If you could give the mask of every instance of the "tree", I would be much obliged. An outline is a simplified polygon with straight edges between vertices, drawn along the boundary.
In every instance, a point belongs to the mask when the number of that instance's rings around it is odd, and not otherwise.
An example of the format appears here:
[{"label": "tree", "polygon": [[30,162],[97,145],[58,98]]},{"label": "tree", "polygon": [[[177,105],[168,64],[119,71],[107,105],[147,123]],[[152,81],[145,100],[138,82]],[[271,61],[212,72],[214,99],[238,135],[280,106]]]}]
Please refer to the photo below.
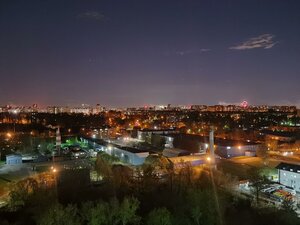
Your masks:
[{"label": "tree", "polygon": [[165,138],[160,135],[154,134],[152,134],[151,139],[151,145],[159,149],[159,150],[163,150],[165,147]]},{"label": "tree", "polygon": [[133,171],[130,167],[122,165],[113,165],[112,168],[112,172],[113,176],[112,176],[114,183],[116,189],[118,190],[123,191],[130,187],[132,183],[133,175]]},{"label": "tree", "polygon": [[272,151],[276,151],[278,147],[278,140],[268,137],[266,137],[265,142],[268,149],[268,150]]},{"label": "tree", "polygon": [[105,179],[109,179],[111,177],[112,173],[112,163],[109,157],[108,158],[106,153],[101,153],[97,155],[97,158],[95,162],[95,169],[98,176],[99,177],[101,177]]},{"label": "tree", "polygon": [[125,225],[138,225],[140,222],[140,217],[136,214],[139,207],[139,201],[134,198],[124,198],[121,204],[115,197],[108,202],[102,202],[102,201],[95,203],[90,202],[84,203],[81,209],[81,216],[85,222],[89,225],[120,225],[118,224]]},{"label": "tree", "polygon": [[123,202],[120,204],[119,213],[119,217],[122,225],[133,224],[139,224],[140,222],[140,218],[136,213],[139,207],[139,201],[135,198],[124,198]]},{"label": "tree", "polygon": [[39,225],[79,225],[81,224],[79,218],[77,214],[77,207],[73,205],[69,205],[66,207],[62,206],[62,205],[57,203],[52,206],[43,214],[41,216],[38,220],[37,223]]},{"label": "tree", "polygon": [[195,179],[195,172],[190,163],[182,161],[181,163],[180,163],[182,167],[180,168],[179,172],[175,178],[175,180],[177,184],[178,191],[180,192],[184,191],[193,186]]},{"label": "tree", "polygon": [[249,175],[250,186],[253,188],[253,191],[256,197],[256,202],[258,205],[259,201],[259,194],[262,189],[270,182],[265,175],[261,175],[261,173],[260,169],[254,167],[250,169],[248,173]]},{"label": "tree", "polygon": [[257,156],[263,159],[264,164],[266,165],[268,161],[268,159],[267,161],[269,155],[268,154],[268,147],[264,145],[260,145],[257,150],[256,153]]},{"label": "tree", "polygon": [[87,202],[83,204],[81,210],[80,209],[81,216],[86,222],[89,225],[105,225],[110,223],[108,215],[109,211],[109,204],[104,202],[99,202],[95,204],[91,202]]},{"label": "tree", "polygon": [[157,174],[163,174],[167,173],[167,171],[170,166],[171,162],[165,157],[161,155],[149,155],[145,160],[144,165],[151,165],[154,169]]},{"label": "tree", "polygon": [[295,204],[292,198],[286,197],[285,197],[282,202],[281,205],[281,209],[286,212],[293,213],[295,213]]},{"label": "tree", "polygon": [[165,208],[159,208],[152,210],[148,215],[146,223],[148,225],[171,225],[171,213]]},{"label": "tree", "polygon": [[30,195],[32,195],[38,188],[38,183],[35,179],[31,178],[27,178],[27,179],[22,180],[13,185],[12,189],[9,195],[10,196],[9,207],[11,210],[15,210],[20,207],[25,205],[26,202]]},{"label": "tree", "polygon": [[188,191],[188,193],[187,200],[185,201],[189,202],[188,209],[191,219],[195,222],[194,223],[198,225],[203,224],[216,224],[217,220],[217,214],[219,217],[219,213],[217,210],[218,207],[215,198],[214,193],[210,191],[203,191],[195,189]]}]

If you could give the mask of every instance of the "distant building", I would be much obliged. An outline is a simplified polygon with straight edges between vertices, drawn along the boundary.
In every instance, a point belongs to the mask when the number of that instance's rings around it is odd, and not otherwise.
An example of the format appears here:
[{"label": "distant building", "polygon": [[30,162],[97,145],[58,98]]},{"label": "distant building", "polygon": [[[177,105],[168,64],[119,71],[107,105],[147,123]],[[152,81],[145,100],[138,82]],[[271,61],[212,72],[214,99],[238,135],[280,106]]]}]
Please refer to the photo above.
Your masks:
[{"label": "distant building", "polygon": [[6,155],[6,164],[9,165],[17,165],[22,164],[22,156],[17,154],[9,154],[11,155]]},{"label": "distant building", "polygon": [[92,109],[92,113],[95,114],[100,114],[103,110],[103,106],[102,108],[100,104],[97,104],[95,108]]},{"label": "distant building", "polygon": [[47,109],[47,113],[55,114],[66,113],[70,113],[70,111],[68,107],[56,106],[48,106]]},{"label": "distant building", "polygon": [[92,108],[88,106],[83,104],[81,107],[78,107],[70,108],[70,113],[79,114],[87,114],[85,115],[90,114],[92,113]]},{"label": "distant building", "polygon": [[278,170],[279,183],[287,187],[293,188],[296,192],[300,192],[300,165],[291,164],[285,163],[281,163],[276,167]]},{"label": "distant building", "polygon": [[282,131],[278,131],[266,130],[261,133],[263,134],[268,138],[284,142],[291,142],[296,140],[299,135],[300,134],[296,132]]}]

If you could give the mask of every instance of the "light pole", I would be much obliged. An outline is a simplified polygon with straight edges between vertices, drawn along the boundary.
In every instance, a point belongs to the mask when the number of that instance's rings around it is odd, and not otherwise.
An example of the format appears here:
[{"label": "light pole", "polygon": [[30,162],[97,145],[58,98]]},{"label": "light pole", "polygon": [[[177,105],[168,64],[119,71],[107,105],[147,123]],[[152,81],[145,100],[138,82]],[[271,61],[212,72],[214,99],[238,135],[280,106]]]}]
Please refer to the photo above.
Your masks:
[{"label": "light pole", "polygon": [[13,118],[14,130],[14,134],[16,131],[16,127],[15,129],[16,125],[16,119],[18,112],[16,109],[14,110],[13,111]]}]

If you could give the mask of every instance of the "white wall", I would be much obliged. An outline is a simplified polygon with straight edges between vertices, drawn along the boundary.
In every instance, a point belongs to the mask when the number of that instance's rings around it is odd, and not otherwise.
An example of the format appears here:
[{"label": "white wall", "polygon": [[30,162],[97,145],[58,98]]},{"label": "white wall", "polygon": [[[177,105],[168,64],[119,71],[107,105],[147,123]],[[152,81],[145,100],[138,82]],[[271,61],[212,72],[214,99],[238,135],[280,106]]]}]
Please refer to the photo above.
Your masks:
[{"label": "white wall", "polygon": [[279,180],[280,184],[287,186],[292,188],[298,192],[300,192],[300,173],[292,172],[283,170],[279,170]]}]

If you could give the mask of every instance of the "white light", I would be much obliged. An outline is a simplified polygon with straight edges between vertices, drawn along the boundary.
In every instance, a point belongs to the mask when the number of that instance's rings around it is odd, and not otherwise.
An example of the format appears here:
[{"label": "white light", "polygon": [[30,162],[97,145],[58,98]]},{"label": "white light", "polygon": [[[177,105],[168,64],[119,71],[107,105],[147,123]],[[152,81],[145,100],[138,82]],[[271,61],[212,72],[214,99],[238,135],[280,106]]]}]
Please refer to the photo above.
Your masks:
[{"label": "white light", "polygon": [[96,135],[94,134],[93,133],[92,138],[96,138]]},{"label": "white light", "polygon": [[227,149],[231,149],[231,147],[229,146],[227,146]]},{"label": "white light", "polygon": [[205,148],[207,149],[208,148],[208,144],[205,144]]}]

